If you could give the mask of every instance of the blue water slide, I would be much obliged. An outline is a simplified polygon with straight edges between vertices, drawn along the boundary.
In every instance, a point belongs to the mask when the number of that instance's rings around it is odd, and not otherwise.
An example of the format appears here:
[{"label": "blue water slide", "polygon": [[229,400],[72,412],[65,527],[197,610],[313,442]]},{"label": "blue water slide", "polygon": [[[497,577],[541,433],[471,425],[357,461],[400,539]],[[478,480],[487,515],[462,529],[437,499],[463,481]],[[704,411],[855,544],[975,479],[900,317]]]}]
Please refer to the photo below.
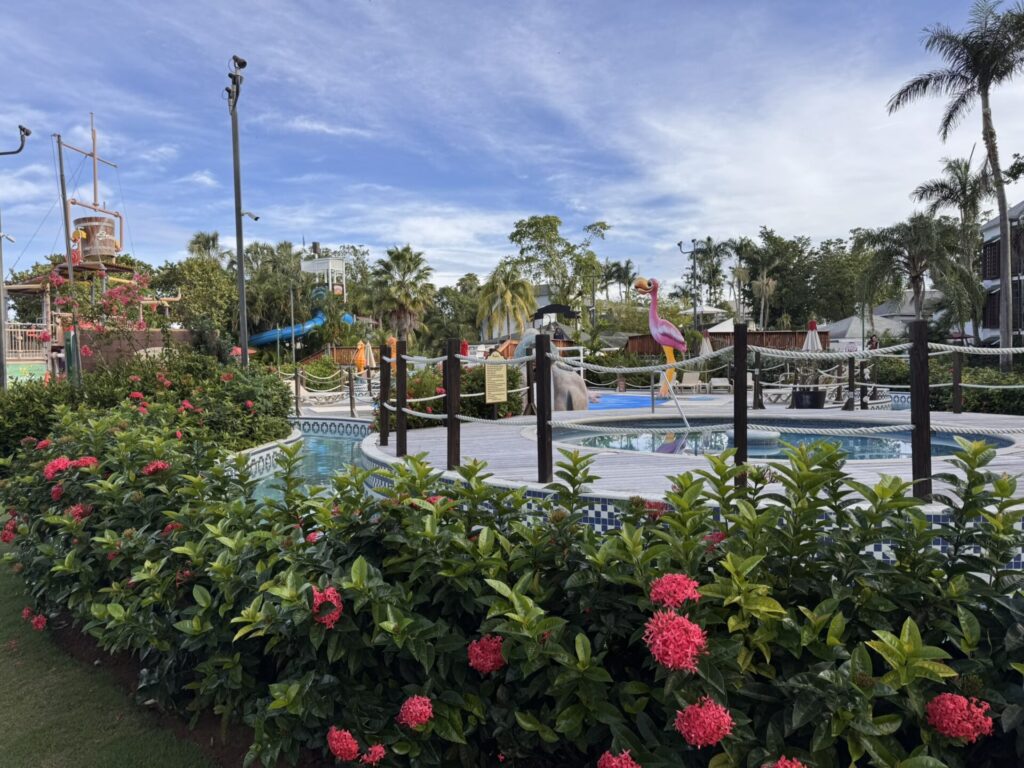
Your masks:
[{"label": "blue water slide", "polygon": [[[293,326],[266,331],[254,335],[249,338],[249,344],[254,347],[264,346],[275,343],[279,340],[288,341],[292,338]],[[317,328],[324,325],[326,319],[322,311],[318,310],[310,320],[294,326],[294,334],[296,338],[300,338]]]}]

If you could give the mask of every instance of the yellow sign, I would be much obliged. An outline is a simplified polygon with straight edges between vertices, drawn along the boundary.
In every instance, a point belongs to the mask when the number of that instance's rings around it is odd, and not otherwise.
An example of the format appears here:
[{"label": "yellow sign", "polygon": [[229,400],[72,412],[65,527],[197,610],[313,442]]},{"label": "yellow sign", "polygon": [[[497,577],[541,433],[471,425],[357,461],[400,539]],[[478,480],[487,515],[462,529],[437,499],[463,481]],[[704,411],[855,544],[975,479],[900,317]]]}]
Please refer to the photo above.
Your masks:
[{"label": "yellow sign", "polygon": [[[501,403],[507,401],[508,381],[507,367],[503,365],[487,365],[485,373],[485,404]],[[490,355],[489,360],[501,360],[505,359],[496,351]]]}]

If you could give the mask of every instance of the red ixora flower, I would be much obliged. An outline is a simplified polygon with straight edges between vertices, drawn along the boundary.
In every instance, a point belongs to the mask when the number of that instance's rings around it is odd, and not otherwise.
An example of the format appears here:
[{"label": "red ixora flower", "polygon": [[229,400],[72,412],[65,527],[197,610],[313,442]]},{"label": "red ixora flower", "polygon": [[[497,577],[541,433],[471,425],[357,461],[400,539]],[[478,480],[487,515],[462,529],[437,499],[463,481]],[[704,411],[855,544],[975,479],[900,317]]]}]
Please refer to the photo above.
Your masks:
[{"label": "red ixora flower", "polygon": [[189,410],[194,410],[194,407],[188,399],[186,399],[182,401],[181,405],[177,411],[181,412]]},{"label": "red ixora flower", "polygon": [[80,354],[84,357],[90,357],[93,355],[93,351],[90,346],[86,345],[82,345],[80,349]]},{"label": "red ixora flower", "polygon": [[305,541],[310,544],[316,543],[324,534],[320,531],[312,531],[305,536]]},{"label": "red ixora flower", "polygon": [[766,766],[765,768],[806,768],[805,764],[799,760],[794,758],[788,758],[784,756],[781,756],[776,762]]},{"label": "red ixora flower", "polygon": [[974,698],[968,699],[960,694],[942,693],[933,698],[925,707],[929,724],[940,734],[949,738],[962,740],[966,743],[971,743],[977,740],[980,736],[993,734],[993,719],[985,714],[989,708],[989,704]]},{"label": "red ixora flower", "polygon": [[183,524],[176,521],[172,521],[164,526],[161,532],[161,536],[165,537],[169,536],[176,531],[183,529]]},{"label": "red ixora flower", "polygon": [[44,478],[49,481],[72,466],[71,460],[66,456],[59,456],[46,464],[43,471]]},{"label": "red ixora flower", "polygon": [[723,531],[716,531],[707,534],[703,537],[703,541],[707,544],[706,552],[711,552],[715,550],[717,546],[726,540],[727,534]]},{"label": "red ixora flower", "polygon": [[141,382],[141,377],[137,375],[132,375],[128,377],[128,381],[132,383],[136,383]]},{"label": "red ixora flower", "polygon": [[444,387],[437,387],[435,390],[435,394],[438,395],[445,395],[446,391]]},{"label": "red ixora flower", "polygon": [[696,703],[688,706],[683,711],[676,711],[675,728],[691,746],[702,747],[715,745],[732,732],[734,721],[728,709],[710,698],[705,696]]},{"label": "red ixora flower", "polygon": [[144,394],[139,391],[133,391],[129,393],[129,398],[136,400],[141,400],[144,398]]},{"label": "red ixora flower", "polygon": [[43,450],[51,445],[53,443],[48,439],[44,439],[35,444],[35,450]]},{"label": "red ixora flower", "polygon": [[702,628],[687,618],[670,611],[663,610],[657,612],[647,621],[643,638],[655,660],[664,667],[674,670],[696,671],[697,658],[707,650],[707,636]]},{"label": "red ixora flower", "polygon": [[597,768],[642,768],[642,766],[631,757],[629,749],[617,755],[613,755],[610,751],[606,751],[599,759],[597,764]]},{"label": "red ixora flower", "polygon": [[230,382],[234,377],[232,373],[222,373],[219,379],[223,382]]},{"label": "red ixora flower", "polygon": [[16,521],[13,517],[8,520],[0,534],[0,543],[10,543],[16,538]]},{"label": "red ixora flower", "polygon": [[426,498],[426,501],[430,503],[435,505],[442,501],[448,500],[445,496],[437,495],[433,495]]},{"label": "red ixora flower", "polygon": [[62,485],[58,484],[51,488],[50,492],[51,500],[55,502],[60,500],[64,494],[64,490]]},{"label": "red ixora flower", "polygon": [[71,467],[77,469],[86,468],[98,465],[99,461],[97,457],[91,456],[84,456],[71,461]]},{"label": "red ixora flower", "polygon": [[416,695],[408,698],[404,701],[396,718],[398,724],[413,728],[421,726],[429,722],[433,717],[433,709],[431,700],[427,697]]},{"label": "red ixora flower", "polygon": [[151,476],[159,472],[167,470],[171,466],[169,462],[161,460],[154,460],[141,469],[141,474],[145,476]]},{"label": "red ixora flower", "polygon": [[22,611],[21,614],[22,619],[28,621],[33,615],[33,609],[29,606],[25,606]]},{"label": "red ixora flower", "polygon": [[649,519],[656,522],[666,513],[672,510],[670,506],[667,502],[649,500],[645,502],[644,507]]},{"label": "red ixora flower", "polygon": [[90,515],[92,513],[93,509],[92,505],[87,505],[80,503],[78,503],[69,508],[67,512],[75,521],[80,522]]},{"label": "red ixora flower", "polygon": [[502,654],[503,638],[495,635],[485,635],[477,640],[470,642],[467,649],[469,666],[481,674],[487,674],[499,670],[507,664]]},{"label": "red ixora flower", "polygon": [[[335,587],[330,586],[322,591],[313,586],[313,615],[315,620],[331,630],[343,614],[343,602]],[[330,605],[331,609],[324,612],[320,610],[325,603]]]},{"label": "red ixora flower", "polygon": [[37,614],[31,621],[31,625],[35,631],[43,631],[47,624],[47,619],[45,615],[41,614]]},{"label": "red ixora flower", "polygon": [[245,407],[251,411],[254,407],[254,402],[251,400],[246,400],[245,403]]},{"label": "red ixora flower", "polygon": [[175,435],[178,440],[181,440],[183,437],[183,433],[179,430],[175,432]]},{"label": "red ixora flower", "polygon": [[332,725],[328,732],[327,739],[327,743],[330,751],[337,758],[346,761],[351,761],[357,759],[359,755],[359,747],[357,742],[350,731],[336,728],[338,727]]},{"label": "red ixora flower", "polygon": [[671,608],[677,608],[687,601],[697,602],[700,598],[699,583],[686,575],[673,573],[663,575],[652,582],[650,590],[650,600],[656,604]]},{"label": "red ixora flower", "polygon": [[365,754],[360,758],[360,762],[369,765],[375,765],[382,760],[386,754],[386,750],[384,746],[380,744],[374,744],[368,748]]}]

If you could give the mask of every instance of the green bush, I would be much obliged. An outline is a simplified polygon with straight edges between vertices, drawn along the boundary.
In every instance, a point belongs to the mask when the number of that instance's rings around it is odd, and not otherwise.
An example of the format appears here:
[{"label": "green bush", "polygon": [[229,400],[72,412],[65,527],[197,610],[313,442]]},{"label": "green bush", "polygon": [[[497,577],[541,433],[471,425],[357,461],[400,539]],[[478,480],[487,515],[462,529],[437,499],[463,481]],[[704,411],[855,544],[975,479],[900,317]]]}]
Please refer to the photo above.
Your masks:
[{"label": "green bush", "polygon": [[[581,521],[580,490],[593,481],[586,458],[570,454],[560,461],[554,499],[538,501],[530,523],[524,514],[525,490],[487,487],[482,464],[462,468],[464,484],[451,487],[415,458],[394,469],[382,498],[367,492],[368,471],[351,469],[326,490],[304,488],[294,449],[283,456],[279,500],[257,501],[253,480],[204,440],[174,432],[197,428],[196,416],[159,403],[145,416],[126,404],[87,419],[62,411],[50,446],[18,448],[0,488],[13,564],[27,582],[31,612],[74,623],[108,649],[134,652],[142,662],[139,695],[194,715],[207,710],[254,727],[255,739],[247,762],[295,761],[304,747],[325,755],[330,740],[341,751],[349,731],[363,756],[379,743],[387,751],[381,766],[591,766],[606,752],[628,751],[643,768],[764,766],[785,755],[815,768],[867,765],[889,768],[992,768],[1021,764],[1024,739],[1024,600],[1017,595],[1022,576],[1005,568],[1022,543],[1016,480],[985,469],[995,453],[983,444],[962,443],[951,495],[938,498],[950,518],[935,531],[906,482],[887,477],[870,487],[845,476],[839,449],[826,443],[800,448],[766,470],[735,468],[728,455],[709,458],[709,469],[678,476],[665,504],[632,500],[622,511],[623,528],[599,535]],[[928,709],[940,694],[975,697],[991,709],[953,723]],[[430,699],[429,716],[419,726],[395,721],[413,695]],[[969,743],[936,730],[966,723],[979,738]],[[888,545],[895,562],[881,562],[870,552]],[[741,470],[750,475],[743,491],[732,482]],[[97,457],[70,467],[58,457]],[[949,544],[945,553],[931,547],[937,535]]]},{"label": "green bush", "polygon": [[[305,379],[305,387],[310,391],[326,391],[333,390],[340,386],[346,386],[347,378],[338,375],[341,368],[328,356],[320,356],[313,359],[301,362],[298,367],[309,376]],[[282,373],[290,374],[294,373],[294,366],[288,362],[280,367]]]},{"label": "green bush", "polygon": [[[408,377],[407,398],[411,400],[422,398],[438,398],[409,404],[408,409],[429,414],[441,414],[445,412],[446,399],[438,396],[444,394],[443,380],[438,366],[431,366],[419,370]],[[473,418],[492,418],[492,408],[485,403],[484,365],[461,367],[461,382],[460,413]],[[524,393],[511,391],[522,387],[522,373],[519,367],[507,366],[509,392],[506,402],[495,404],[498,419],[522,414],[525,400]],[[415,429],[438,426],[443,422],[433,419],[408,415],[407,423],[408,429]],[[395,399],[394,380],[392,376],[391,402]],[[379,424],[379,413],[375,417],[375,426]]]},{"label": "green bush", "polygon": [[[219,365],[215,358],[187,351],[169,352],[158,358],[136,358],[83,375],[81,388],[74,388],[66,381],[49,382],[31,381],[15,383],[7,393],[0,393],[0,456],[10,455],[23,437],[30,436],[41,439],[48,434],[61,406],[82,410],[87,417],[91,411],[110,409],[122,404],[131,391],[141,391],[149,402],[180,402],[186,399],[205,413],[204,421],[213,438],[226,448],[240,449],[283,437],[289,433],[287,418],[290,411],[288,388],[273,374],[260,367],[252,366],[247,370]],[[254,403],[252,409],[245,406],[247,401]]]},{"label": "green bush", "polygon": [[[963,387],[963,410],[967,412],[1024,415],[1024,371],[1018,370],[1002,373],[998,368],[996,357],[990,363],[966,364],[962,369],[962,383],[967,384],[994,385],[1022,385],[1022,389],[978,389],[971,387]],[[903,361],[883,358],[875,361],[877,382],[885,384],[909,385],[909,364]],[[929,380],[931,384],[949,384],[953,377],[951,356],[937,356],[929,358]],[[934,411],[950,411],[951,386],[933,387],[930,391],[930,408]],[[969,363],[977,362],[968,357]]]}]

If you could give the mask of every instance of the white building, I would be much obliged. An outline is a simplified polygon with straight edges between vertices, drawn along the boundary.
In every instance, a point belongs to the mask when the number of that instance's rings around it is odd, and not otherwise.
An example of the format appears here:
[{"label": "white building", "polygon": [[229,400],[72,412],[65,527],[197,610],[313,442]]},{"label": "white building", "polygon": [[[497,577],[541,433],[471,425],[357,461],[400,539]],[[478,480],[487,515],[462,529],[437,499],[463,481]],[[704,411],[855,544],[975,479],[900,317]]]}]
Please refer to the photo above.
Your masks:
[{"label": "white building", "polygon": [[325,284],[332,293],[340,295],[347,300],[346,265],[346,261],[343,257],[332,256],[309,259],[301,261],[301,271],[315,275],[318,283]]}]

